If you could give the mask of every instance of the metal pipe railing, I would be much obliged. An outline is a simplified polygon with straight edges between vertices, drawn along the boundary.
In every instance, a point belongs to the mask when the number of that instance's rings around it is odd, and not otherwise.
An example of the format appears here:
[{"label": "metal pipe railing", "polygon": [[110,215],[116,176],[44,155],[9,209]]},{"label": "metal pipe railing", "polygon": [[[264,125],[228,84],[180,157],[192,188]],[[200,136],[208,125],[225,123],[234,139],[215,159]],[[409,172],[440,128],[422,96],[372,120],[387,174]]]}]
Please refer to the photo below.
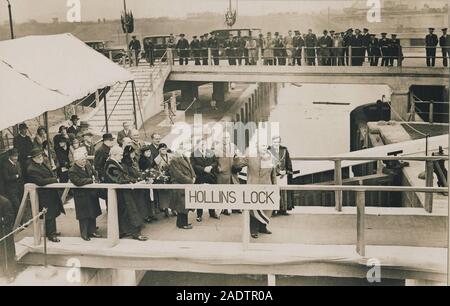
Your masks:
[{"label": "metal pipe railing", "polygon": [[[116,246],[119,242],[118,206],[116,190],[142,190],[146,189],[167,190],[173,190],[186,189],[190,185],[180,184],[125,184],[121,185],[117,184],[92,184],[79,187],[69,183],[56,183],[45,186],[37,186],[33,184],[26,184],[24,197],[21,204],[14,228],[16,228],[22,216],[27,196],[30,196],[33,217],[34,241],[35,245],[41,245],[40,224],[40,220],[36,217],[39,213],[39,203],[37,189],[44,189],[107,189],[108,195],[107,239],[110,247]],[[437,187],[415,187],[393,186],[358,186],[350,185],[346,186],[326,185],[291,185],[289,186],[278,186],[280,190],[313,191],[352,191],[357,193],[356,201],[357,217],[357,226],[356,230],[357,234],[356,250],[361,256],[365,256],[366,241],[365,238],[365,192],[376,191],[381,191],[390,192],[394,191],[405,192],[423,192],[427,194],[447,192],[449,188]],[[244,248],[248,247],[248,237],[243,237]],[[250,185],[256,189],[263,188],[268,185]],[[248,220],[244,220],[244,224],[248,225]],[[243,216],[248,218],[248,213]]]}]

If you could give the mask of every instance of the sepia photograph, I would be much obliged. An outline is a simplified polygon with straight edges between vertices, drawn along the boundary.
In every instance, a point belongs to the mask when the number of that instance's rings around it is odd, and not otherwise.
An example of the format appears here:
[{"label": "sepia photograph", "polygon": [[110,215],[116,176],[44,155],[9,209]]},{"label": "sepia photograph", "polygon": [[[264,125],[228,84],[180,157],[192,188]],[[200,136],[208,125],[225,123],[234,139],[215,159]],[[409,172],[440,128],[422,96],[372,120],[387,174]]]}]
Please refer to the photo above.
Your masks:
[{"label": "sepia photograph", "polygon": [[450,55],[449,0],[23,0],[0,0],[0,286],[124,286],[167,287],[167,301],[175,303],[281,303],[281,288],[294,295],[296,286],[450,286],[449,188],[448,184]]}]

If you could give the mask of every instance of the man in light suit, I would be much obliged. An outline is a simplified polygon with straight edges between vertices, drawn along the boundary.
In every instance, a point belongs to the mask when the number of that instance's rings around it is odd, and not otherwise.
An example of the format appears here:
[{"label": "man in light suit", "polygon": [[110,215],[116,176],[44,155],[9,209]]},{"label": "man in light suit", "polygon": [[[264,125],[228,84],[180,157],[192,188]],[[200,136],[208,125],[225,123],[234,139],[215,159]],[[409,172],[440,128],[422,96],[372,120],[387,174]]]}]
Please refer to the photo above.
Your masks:
[{"label": "man in light suit", "polygon": [[[190,157],[190,151],[188,148],[188,144],[185,142],[180,145],[177,151],[169,166],[169,171],[172,184],[194,184],[196,177],[194,170],[192,167],[189,157]],[[188,215],[189,211],[186,207],[185,202],[185,190],[172,190],[172,202],[177,213],[177,220],[176,224],[178,228],[183,229],[192,229],[192,225],[188,223]]]},{"label": "man in light suit", "polygon": [[[239,184],[238,172],[240,172],[235,169],[238,169],[241,154],[238,149],[231,140],[231,135],[227,132],[225,132],[222,139],[222,142],[217,142],[214,146],[214,151],[217,158],[217,166],[215,169],[215,175],[217,180],[217,184]],[[225,215],[230,215],[230,211],[229,209],[221,211]],[[237,213],[239,211],[232,211]]]},{"label": "man in light suit", "polygon": [[123,139],[127,137],[130,138],[131,138],[131,134],[130,123],[128,122],[123,122],[123,130],[119,131],[117,137],[117,141],[120,146],[123,146]]}]

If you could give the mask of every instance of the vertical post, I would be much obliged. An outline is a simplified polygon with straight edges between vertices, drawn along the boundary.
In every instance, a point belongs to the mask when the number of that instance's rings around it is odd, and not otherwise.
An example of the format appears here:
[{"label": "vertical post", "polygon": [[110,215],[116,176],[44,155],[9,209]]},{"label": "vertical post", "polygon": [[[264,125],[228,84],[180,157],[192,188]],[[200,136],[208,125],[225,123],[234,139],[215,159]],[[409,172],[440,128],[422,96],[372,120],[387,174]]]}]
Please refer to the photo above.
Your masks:
[{"label": "vertical post", "polygon": [[381,160],[377,160],[377,174],[382,174],[383,168],[383,162]]},{"label": "vertical post", "polygon": [[[106,92],[105,90],[104,97],[104,109],[105,119],[105,123],[106,133],[109,133],[108,119],[107,106]],[[98,93],[98,90],[97,91]]]},{"label": "vertical post", "polygon": [[365,256],[365,248],[366,244],[365,239],[365,192],[363,191],[358,191],[356,194],[357,216],[357,242],[356,249],[357,253],[361,256]]},{"label": "vertical post", "polygon": [[258,60],[257,65],[263,65],[262,52],[262,48],[260,47],[258,47]]},{"label": "vertical post", "polygon": [[415,100],[413,99],[412,98],[411,107],[411,121],[415,122],[415,118],[416,112]]},{"label": "vertical post", "polygon": [[[341,160],[335,160],[334,163],[335,163],[334,176],[335,181],[335,185],[342,185],[342,173]],[[343,211],[342,210],[342,191],[335,190],[335,209],[339,212]]]},{"label": "vertical post", "polygon": [[15,221],[13,229],[14,230],[18,227],[22,220],[23,215],[25,211],[28,197],[30,191],[29,186],[29,184],[25,184],[24,188],[24,192],[22,198],[17,215]]},{"label": "vertical post", "polygon": [[95,107],[99,107],[100,105],[99,91],[97,90],[96,89],[95,96],[95,100],[96,102]]},{"label": "vertical post", "polygon": [[133,107],[133,111],[135,126],[136,129],[138,129],[137,114],[136,102],[135,89],[135,84],[134,80],[132,81],[131,82],[132,93]]},{"label": "vertical post", "polygon": [[44,121],[46,132],[47,141],[48,151],[48,157],[50,162],[50,166],[52,163],[52,158],[51,148],[50,144],[51,144],[50,140],[48,116],[48,112],[45,112],[44,115]]},{"label": "vertical post", "polygon": [[171,66],[173,65],[173,50],[172,48],[168,48],[167,51],[167,57],[168,65]]},{"label": "vertical post", "polygon": [[9,21],[10,29],[10,35],[11,39],[14,39],[15,38],[14,35],[13,25],[12,14],[11,4],[10,4],[9,0],[7,0],[8,4]]},{"label": "vertical post", "polygon": [[352,66],[352,47],[350,46],[348,46],[348,52],[349,62],[349,66]]},{"label": "vertical post", "polygon": [[213,64],[212,57],[212,51],[210,47],[208,47],[208,65],[212,65]]},{"label": "vertical post", "polygon": [[[33,185],[30,189],[30,198],[32,213],[32,217],[35,218],[39,213],[39,201],[38,196],[37,189],[35,185]],[[33,227],[34,245],[36,246],[40,245],[41,241],[41,233],[40,235],[41,227],[41,223],[39,218],[37,218],[33,220]]]},{"label": "vertical post", "polygon": [[112,188],[108,188],[108,205],[107,228],[107,236],[110,247],[116,246],[119,242],[119,235],[118,212],[118,207],[116,190]]},{"label": "vertical post", "polygon": [[249,245],[250,241],[250,213],[248,209],[244,210],[242,215],[243,217],[243,227],[242,236],[243,248],[244,250],[248,250]]},{"label": "vertical post", "polygon": [[110,49],[109,54],[109,58],[112,62],[113,60],[112,52]]},{"label": "vertical post", "polygon": [[173,114],[175,115],[177,111],[176,96],[174,92],[173,91],[170,99],[171,109]]},{"label": "vertical post", "polygon": [[268,274],[267,276],[268,286],[276,286],[276,276],[273,274]]},{"label": "vertical post", "polygon": [[434,106],[433,101],[430,101],[429,104],[429,123],[431,124],[433,123],[434,113]]},{"label": "vertical post", "polygon": [[[433,187],[433,181],[434,177],[433,176],[434,172],[433,161],[426,160],[426,174],[425,179],[426,187]],[[424,204],[426,212],[430,213],[432,212],[433,200],[433,193],[431,193],[427,192],[426,194],[425,192],[425,202]]]}]

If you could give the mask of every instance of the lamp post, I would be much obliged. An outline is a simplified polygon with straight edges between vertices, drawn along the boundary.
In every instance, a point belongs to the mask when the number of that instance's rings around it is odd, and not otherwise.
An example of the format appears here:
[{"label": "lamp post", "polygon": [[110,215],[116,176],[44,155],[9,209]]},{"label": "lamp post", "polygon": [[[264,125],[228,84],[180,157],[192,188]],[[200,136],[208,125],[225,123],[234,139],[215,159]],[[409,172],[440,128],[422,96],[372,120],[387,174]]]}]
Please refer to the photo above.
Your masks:
[{"label": "lamp post", "polygon": [[12,17],[11,5],[9,1],[10,0],[6,0],[8,3],[9,20],[10,28],[10,33],[11,39],[15,39],[14,38],[13,24]]}]

